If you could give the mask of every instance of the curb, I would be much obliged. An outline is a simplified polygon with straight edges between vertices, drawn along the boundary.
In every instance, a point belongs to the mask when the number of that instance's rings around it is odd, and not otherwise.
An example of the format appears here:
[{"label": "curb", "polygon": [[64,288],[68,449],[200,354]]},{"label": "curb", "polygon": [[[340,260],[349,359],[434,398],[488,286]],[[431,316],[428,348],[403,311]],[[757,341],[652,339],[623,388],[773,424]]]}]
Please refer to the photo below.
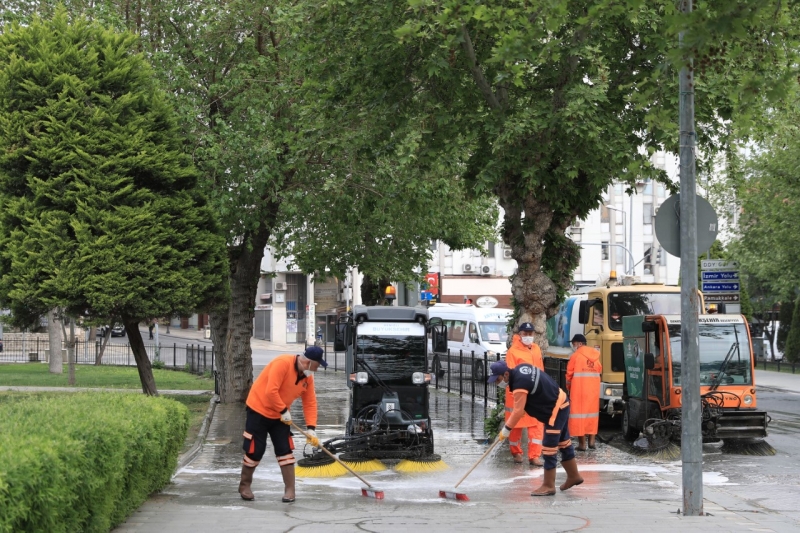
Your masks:
[{"label": "curb", "polygon": [[175,474],[189,464],[198,454],[202,449],[207,436],[216,406],[219,402],[219,395],[213,394],[209,402],[209,406],[197,436],[191,448],[179,457],[176,469]]}]

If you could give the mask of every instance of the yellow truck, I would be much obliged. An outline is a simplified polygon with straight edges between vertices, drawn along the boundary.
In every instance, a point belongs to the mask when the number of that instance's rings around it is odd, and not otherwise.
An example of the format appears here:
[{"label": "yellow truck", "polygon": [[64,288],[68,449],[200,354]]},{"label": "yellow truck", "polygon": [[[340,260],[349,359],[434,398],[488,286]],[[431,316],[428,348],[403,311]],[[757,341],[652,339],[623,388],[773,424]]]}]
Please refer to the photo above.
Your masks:
[{"label": "yellow truck", "polygon": [[[567,362],[572,352],[570,340],[574,334],[581,333],[587,338],[587,345],[600,351],[602,368],[599,410],[610,415],[621,414],[615,401],[622,398],[625,369],[623,342],[622,317],[636,315],[681,315],[681,287],[661,284],[644,284],[629,278],[620,282],[612,270],[609,281],[604,285],[580,289],[568,297],[561,305],[557,314],[548,320],[548,335],[549,347],[544,357],[545,370],[564,387]],[[698,292],[698,309],[704,313],[702,295]]]}]

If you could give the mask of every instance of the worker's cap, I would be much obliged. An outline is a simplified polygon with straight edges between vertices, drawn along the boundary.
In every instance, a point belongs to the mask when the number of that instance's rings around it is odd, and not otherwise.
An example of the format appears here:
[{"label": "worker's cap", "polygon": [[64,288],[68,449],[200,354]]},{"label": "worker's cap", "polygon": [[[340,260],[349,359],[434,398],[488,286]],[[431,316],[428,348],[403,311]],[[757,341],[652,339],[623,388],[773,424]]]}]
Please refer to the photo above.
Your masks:
[{"label": "worker's cap", "polygon": [[492,383],[496,382],[498,378],[510,370],[505,361],[496,361],[490,365],[491,374],[488,378],[488,382]]},{"label": "worker's cap", "polygon": [[303,355],[309,360],[318,362],[324,368],[328,366],[327,362],[324,359],[324,353],[321,347],[315,346],[309,346],[305,351]]},{"label": "worker's cap", "polygon": [[587,341],[584,335],[580,334],[575,334],[571,340],[570,343],[579,342],[586,344]]},{"label": "worker's cap", "polygon": [[532,323],[528,322],[524,322],[519,325],[518,331],[521,332],[523,331],[530,332],[534,331],[534,327]]}]

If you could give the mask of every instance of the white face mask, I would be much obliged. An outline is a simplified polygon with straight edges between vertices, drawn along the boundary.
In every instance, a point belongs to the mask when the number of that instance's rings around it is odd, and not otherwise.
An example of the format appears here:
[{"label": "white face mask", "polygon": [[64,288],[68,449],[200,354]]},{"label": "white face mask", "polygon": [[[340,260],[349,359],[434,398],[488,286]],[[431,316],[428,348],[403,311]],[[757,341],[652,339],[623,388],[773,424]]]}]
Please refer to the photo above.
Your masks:
[{"label": "white face mask", "polygon": [[306,377],[312,376],[314,372],[308,369],[307,369],[303,371],[303,372]]},{"label": "white face mask", "polygon": [[520,338],[522,343],[526,346],[530,346],[533,344],[534,338],[531,336],[521,336]]}]

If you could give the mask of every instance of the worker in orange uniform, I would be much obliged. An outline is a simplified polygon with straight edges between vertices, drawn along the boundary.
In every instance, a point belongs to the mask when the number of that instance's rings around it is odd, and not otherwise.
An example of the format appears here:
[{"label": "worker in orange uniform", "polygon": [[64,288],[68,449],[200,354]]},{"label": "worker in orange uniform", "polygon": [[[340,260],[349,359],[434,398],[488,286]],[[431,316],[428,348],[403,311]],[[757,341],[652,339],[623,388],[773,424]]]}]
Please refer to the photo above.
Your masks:
[{"label": "worker in orange uniform", "polygon": [[602,366],[600,360],[600,352],[586,345],[586,338],[580,334],[575,334],[570,342],[574,351],[568,362],[566,373],[566,389],[570,396],[571,410],[569,420],[569,429],[570,435],[579,439],[577,451],[586,451],[588,438],[588,448],[594,449],[599,420],[599,399],[600,395]]},{"label": "worker in orange uniform", "polygon": [[[513,428],[508,438],[510,451],[515,463],[523,463],[523,450],[521,446],[523,428],[527,428],[528,440],[528,461],[531,466],[544,466],[541,456],[544,425],[534,418],[526,414],[520,420]],[[534,328],[531,322],[523,322],[518,329],[518,334],[513,335],[512,344],[506,354],[506,363],[511,370],[520,364],[527,363],[544,371],[543,359],[540,348],[534,342]],[[514,408],[514,400],[512,394],[506,389],[505,398],[505,419],[507,422]]]},{"label": "worker in orange uniform", "polygon": [[297,398],[301,398],[304,416],[307,427],[308,443],[315,447],[321,446],[315,432],[317,420],[317,405],[313,374],[320,366],[327,367],[322,348],[310,345],[302,355],[281,355],[272,360],[264,369],[251,387],[246,403],[246,421],[243,447],[244,453],[239,492],[242,499],[250,501],[255,499],[250,487],[254,472],[266,450],[266,437],[270,436],[285,486],[282,501],[289,504],[295,501],[295,470],[294,445],[290,428],[292,421],[290,407]]}]

